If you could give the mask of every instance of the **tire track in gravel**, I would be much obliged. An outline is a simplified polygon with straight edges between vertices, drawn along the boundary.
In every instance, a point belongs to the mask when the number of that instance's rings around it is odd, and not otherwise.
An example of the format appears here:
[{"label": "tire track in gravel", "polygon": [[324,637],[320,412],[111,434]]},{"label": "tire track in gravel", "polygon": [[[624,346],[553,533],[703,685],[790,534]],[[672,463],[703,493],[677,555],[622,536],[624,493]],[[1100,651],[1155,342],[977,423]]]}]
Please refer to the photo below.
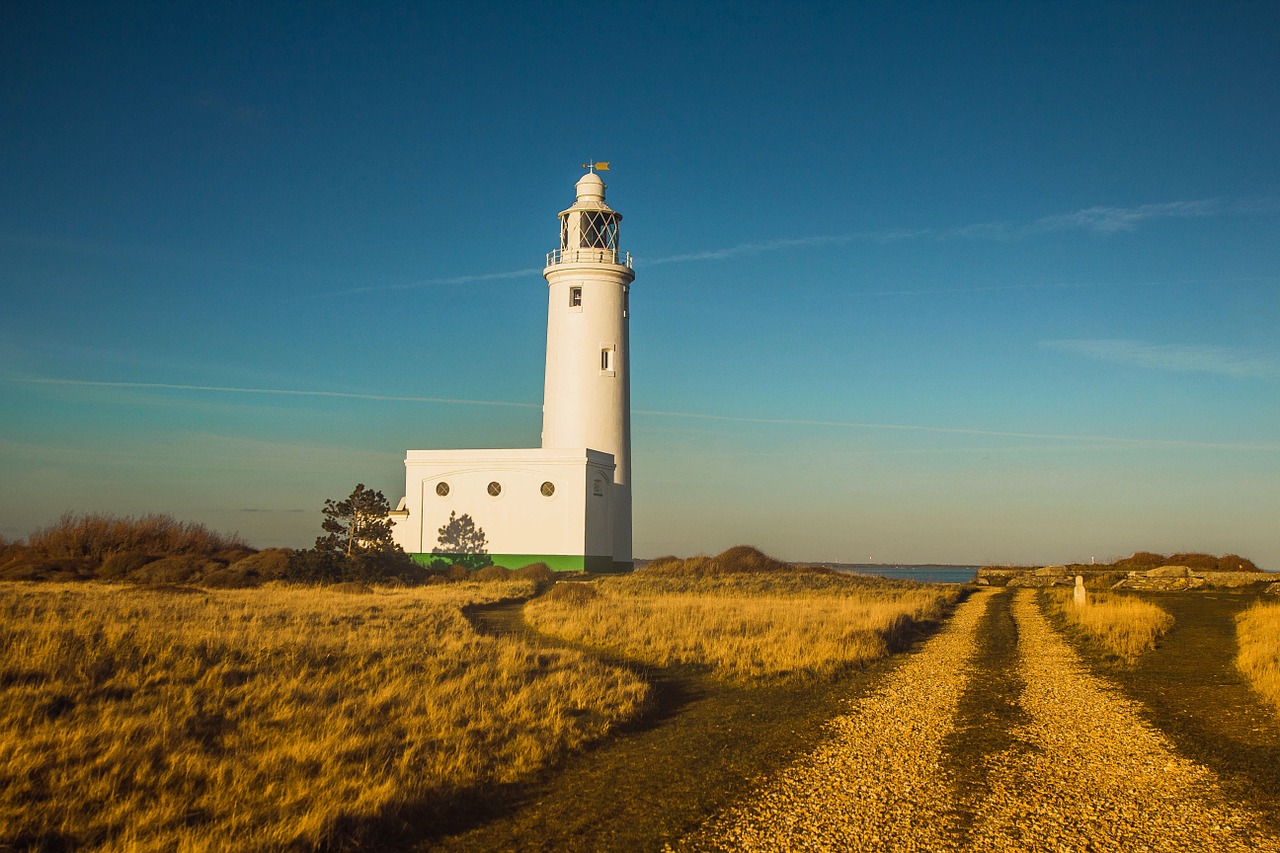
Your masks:
[{"label": "tire track in gravel", "polygon": [[1018,669],[1025,686],[1020,701],[1029,721],[1013,728],[1014,737],[1025,742],[988,757],[983,770],[989,786],[971,806],[981,814],[968,836],[973,851],[1042,850],[1100,853],[1112,851],[1241,851],[1280,851],[1280,841],[1264,832],[1255,814],[1225,798],[1212,771],[1177,755],[1167,738],[1143,719],[1140,706],[1088,671],[1081,659],[1047,622],[1030,590],[1020,590],[1012,604],[1019,635]]},{"label": "tire track in gravel", "polygon": [[943,851],[955,850],[956,824],[954,781],[944,762],[944,739],[952,733],[958,705],[965,692],[978,646],[978,625],[984,619],[992,592],[979,592],[960,605],[948,626],[899,667],[870,695],[854,703],[851,711],[830,721],[830,737],[812,753],[765,782],[749,798],[709,821],[700,831],[667,848],[676,850]]}]

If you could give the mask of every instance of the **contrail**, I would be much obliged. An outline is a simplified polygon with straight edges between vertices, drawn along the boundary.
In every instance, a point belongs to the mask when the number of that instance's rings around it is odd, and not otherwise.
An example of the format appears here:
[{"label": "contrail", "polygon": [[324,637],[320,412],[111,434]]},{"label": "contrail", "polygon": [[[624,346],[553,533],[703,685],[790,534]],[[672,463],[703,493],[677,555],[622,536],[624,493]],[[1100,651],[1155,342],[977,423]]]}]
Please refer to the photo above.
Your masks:
[{"label": "contrail", "polygon": [[[782,425],[1010,438],[1120,444],[1137,447],[1191,448],[1252,451],[1280,451],[1280,444],[1241,444],[1134,438],[1100,435],[1020,432],[957,427],[809,419],[751,417],[661,410],[632,410],[632,414],[640,416],[768,425]],[[41,385],[187,391],[352,399],[360,400],[540,409],[542,404],[526,402],[473,400],[469,399],[309,390],[256,388],[166,383],[154,383],[19,377],[0,377],[5,382]]]},{"label": "contrail", "polygon": [[1132,446],[1198,448],[1236,450],[1280,450],[1279,444],[1240,444],[1158,439],[1132,438],[1102,435],[1035,433],[968,428],[844,421],[749,417],[666,411],[632,410],[633,415],[653,416],[772,425],[787,425],[964,435],[1010,438],[1123,444]]},{"label": "contrail", "polygon": [[469,399],[390,395],[312,390],[257,388],[161,383],[103,381],[45,378],[4,377],[4,381],[29,384],[190,391],[336,398],[378,401],[430,403],[529,408],[541,408],[541,404],[520,402],[475,400]]}]

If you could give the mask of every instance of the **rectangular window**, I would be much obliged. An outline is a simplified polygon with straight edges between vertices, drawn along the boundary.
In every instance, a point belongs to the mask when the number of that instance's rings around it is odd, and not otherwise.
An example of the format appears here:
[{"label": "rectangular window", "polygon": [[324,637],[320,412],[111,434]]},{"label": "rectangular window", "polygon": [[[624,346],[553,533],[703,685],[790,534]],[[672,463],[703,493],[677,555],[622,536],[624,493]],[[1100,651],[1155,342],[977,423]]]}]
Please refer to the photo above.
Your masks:
[{"label": "rectangular window", "polygon": [[612,374],[615,370],[615,359],[616,349],[609,347],[601,350],[601,371]]},{"label": "rectangular window", "polygon": [[582,287],[570,287],[569,296],[569,303],[570,307],[582,307]]}]

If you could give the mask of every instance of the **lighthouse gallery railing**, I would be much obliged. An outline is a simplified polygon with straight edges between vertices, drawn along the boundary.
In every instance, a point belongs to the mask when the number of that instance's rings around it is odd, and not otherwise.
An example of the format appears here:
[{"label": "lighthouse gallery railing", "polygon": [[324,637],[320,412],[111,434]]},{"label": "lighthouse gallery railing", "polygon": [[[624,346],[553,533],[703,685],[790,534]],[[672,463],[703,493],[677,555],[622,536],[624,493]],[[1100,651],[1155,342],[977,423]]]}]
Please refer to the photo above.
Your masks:
[{"label": "lighthouse gallery railing", "polygon": [[551,266],[563,263],[611,263],[633,269],[633,259],[629,252],[621,252],[614,250],[599,248],[582,248],[580,249],[557,249],[547,253],[546,260],[546,265]]}]

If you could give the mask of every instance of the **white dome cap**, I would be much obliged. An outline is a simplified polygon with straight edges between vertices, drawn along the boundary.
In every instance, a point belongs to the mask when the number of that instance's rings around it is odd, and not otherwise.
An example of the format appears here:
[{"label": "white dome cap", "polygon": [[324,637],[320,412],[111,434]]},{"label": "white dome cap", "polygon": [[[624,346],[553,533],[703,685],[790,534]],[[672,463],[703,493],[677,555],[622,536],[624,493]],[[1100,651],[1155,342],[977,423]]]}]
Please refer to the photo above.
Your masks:
[{"label": "white dome cap", "polygon": [[577,200],[582,201],[586,200],[604,202],[606,185],[595,172],[589,172],[581,177],[576,183]]}]

